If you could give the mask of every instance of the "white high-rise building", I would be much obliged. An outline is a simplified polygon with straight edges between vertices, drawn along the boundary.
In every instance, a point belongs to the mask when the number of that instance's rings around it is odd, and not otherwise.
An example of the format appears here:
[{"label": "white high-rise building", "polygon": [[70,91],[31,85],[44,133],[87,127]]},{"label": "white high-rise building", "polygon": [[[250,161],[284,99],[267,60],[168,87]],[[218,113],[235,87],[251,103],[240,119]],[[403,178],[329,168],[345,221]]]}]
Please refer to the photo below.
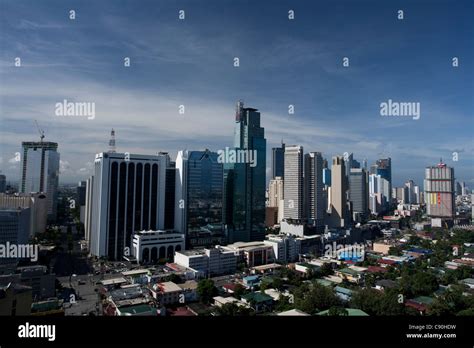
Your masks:
[{"label": "white high-rise building", "polygon": [[92,211],[90,233],[90,253],[95,256],[118,260],[131,248],[133,232],[144,230],[160,230],[164,229],[165,206],[166,169],[169,165],[169,158],[168,154],[150,155],[144,155],[117,153],[110,152],[97,154],[95,160],[95,170],[92,191]]},{"label": "white high-rise building", "polygon": [[303,147],[296,145],[285,146],[284,163],[284,175],[285,179],[284,186],[284,219],[292,219],[301,220],[303,217]]},{"label": "white high-rise building", "polygon": [[376,215],[380,213],[385,211],[388,207],[390,195],[390,182],[382,177],[381,175],[373,174],[369,174],[369,206],[371,213]]}]

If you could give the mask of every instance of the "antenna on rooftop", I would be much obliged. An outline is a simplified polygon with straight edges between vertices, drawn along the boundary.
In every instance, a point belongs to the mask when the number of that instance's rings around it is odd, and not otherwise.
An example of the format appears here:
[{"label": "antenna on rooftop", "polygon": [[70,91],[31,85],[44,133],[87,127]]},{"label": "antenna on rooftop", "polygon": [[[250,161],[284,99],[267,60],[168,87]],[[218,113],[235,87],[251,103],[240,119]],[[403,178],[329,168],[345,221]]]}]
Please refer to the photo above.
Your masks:
[{"label": "antenna on rooftop", "polygon": [[110,134],[111,136],[109,142],[109,152],[111,153],[115,153],[116,151],[115,134],[115,132],[113,128],[112,129]]}]

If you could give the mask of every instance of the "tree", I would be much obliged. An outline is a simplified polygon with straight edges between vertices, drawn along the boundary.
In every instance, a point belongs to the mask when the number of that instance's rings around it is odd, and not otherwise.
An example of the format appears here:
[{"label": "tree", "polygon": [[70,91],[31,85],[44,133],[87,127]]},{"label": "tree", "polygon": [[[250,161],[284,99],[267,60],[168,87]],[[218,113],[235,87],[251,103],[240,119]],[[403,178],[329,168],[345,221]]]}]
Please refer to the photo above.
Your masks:
[{"label": "tree", "polygon": [[333,306],[337,306],[341,305],[341,301],[335,294],[332,288],[325,287],[316,283],[315,282],[310,290],[305,283],[297,289],[294,294],[295,298],[295,308],[311,314],[315,314],[320,311],[331,308]]},{"label": "tree", "polygon": [[198,296],[198,297],[201,302],[205,304],[209,304],[214,296],[216,296],[218,292],[216,287],[214,286],[214,282],[210,279],[203,279],[198,282],[197,292]]},{"label": "tree", "polygon": [[167,280],[171,282],[176,283],[178,284],[182,282],[182,278],[178,275],[174,273],[172,273],[168,278]]},{"label": "tree", "polygon": [[348,312],[345,308],[336,306],[332,307],[331,307],[328,312],[328,316],[348,316]]},{"label": "tree", "polygon": [[395,289],[387,289],[383,292],[371,288],[367,288],[356,292],[353,296],[350,303],[351,307],[358,308],[371,315],[402,315],[406,314],[404,304],[399,302],[399,292]]},{"label": "tree", "polygon": [[219,307],[217,307],[217,314],[223,316],[248,316],[253,315],[254,312],[249,308],[244,306],[240,306],[234,303],[227,303]]},{"label": "tree", "polygon": [[324,263],[321,268],[321,272],[322,276],[325,276],[332,275],[334,272],[332,268],[332,264],[330,263]]},{"label": "tree", "polygon": [[236,284],[234,290],[234,296],[238,299],[240,299],[243,294],[245,293],[245,289],[242,285],[238,284]]}]

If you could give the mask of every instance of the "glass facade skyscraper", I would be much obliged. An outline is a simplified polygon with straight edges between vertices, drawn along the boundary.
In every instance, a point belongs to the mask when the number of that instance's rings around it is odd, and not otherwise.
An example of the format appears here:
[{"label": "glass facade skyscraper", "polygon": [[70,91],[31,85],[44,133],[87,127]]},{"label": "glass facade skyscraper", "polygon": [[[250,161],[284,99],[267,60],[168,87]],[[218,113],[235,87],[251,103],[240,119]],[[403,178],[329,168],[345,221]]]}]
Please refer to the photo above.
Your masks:
[{"label": "glass facade skyscraper", "polygon": [[235,118],[234,151],[251,151],[255,159],[254,163],[234,161],[228,161],[224,162],[225,176],[225,216],[229,242],[263,240],[265,233],[265,195],[266,173],[266,140],[264,136],[264,129],[260,124],[260,114],[256,108],[245,108],[240,100],[237,105]]},{"label": "glass facade skyscraper", "polygon": [[283,143],[282,142],[281,147],[278,147],[272,148],[272,179],[274,179],[278,177],[284,178],[284,160],[285,144]]},{"label": "glass facade skyscraper", "polygon": [[176,183],[175,230],[184,233],[186,237],[186,248],[219,244],[223,243],[223,164],[218,162],[218,154],[210,151],[206,149],[205,151],[179,151],[176,161],[177,178]]}]

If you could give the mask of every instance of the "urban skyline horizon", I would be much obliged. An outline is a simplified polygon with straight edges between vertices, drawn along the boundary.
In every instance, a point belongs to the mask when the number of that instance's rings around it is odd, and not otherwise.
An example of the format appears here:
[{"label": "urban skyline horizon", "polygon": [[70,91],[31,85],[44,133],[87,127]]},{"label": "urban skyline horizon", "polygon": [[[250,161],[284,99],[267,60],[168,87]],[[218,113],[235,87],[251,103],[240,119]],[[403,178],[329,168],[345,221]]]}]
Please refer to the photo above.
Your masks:
[{"label": "urban skyline horizon", "polygon": [[[369,159],[347,151],[347,155],[354,154],[354,160],[358,160],[363,168],[363,161],[367,159],[367,169],[369,172],[371,166],[376,160],[384,158],[392,158],[392,173],[393,177],[398,179],[392,181],[393,187],[403,186],[406,181],[413,180],[416,185],[423,187],[424,173],[424,169],[428,167],[437,165],[441,161],[454,169],[456,175],[456,166],[447,162],[444,158],[440,157],[440,161],[426,165],[420,171],[419,178],[411,177],[403,178],[397,174],[396,166],[393,165],[393,157],[389,155]],[[154,155],[160,152],[165,152],[169,154],[172,160],[175,159],[179,151],[200,151],[209,150],[216,153],[223,151],[227,148],[234,148],[228,144],[216,149],[206,146],[190,148],[178,148],[173,151],[164,151],[160,149],[153,153],[141,153],[126,151],[121,151],[120,146],[120,139],[119,146],[115,152],[120,153],[127,153],[139,155]],[[63,178],[64,162],[61,160],[59,179],[59,185],[75,185],[77,182],[86,180],[89,176],[93,174],[93,168],[91,165],[90,171],[82,175],[77,174],[73,179],[71,175],[66,176],[67,179]],[[287,142],[283,138],[281,144],[290,145],[303,146],[304,154],[312,152],[321,152],[324,159],[328,160],[328,164],[331,163],[330,159],[336,156],[344,157],[345,152],[336,153],[328,155],[316,149],[308,149],[300,144]],[[269,159],[266,164],[266,184],[268,185],[270,179],[272,179],[271,170],[272,167],[271,158],[272,147],[267,147],[267,158]],[[7,182],[11,184],[18,184],[21,180],[19,168],[17,177],[6,176]],[[465,182],[469,189],[474,182],[474,177],[466,179],[461,179],[456,176],[455,180],[459,182]],[[96,152],[94,156],[99,153],[105,153],[111,151],[107,146],[106,141],[104,141],[104,150]],[[61,144],[58,142],[58,151],[61,156]],[[30,139],[21,142],[34,142],[38,140]],[[44,141],[56,142],[50,138]],[[116,134],[118,129],[112,128]],[[1,169],[0,174],[5,175]]]}]

